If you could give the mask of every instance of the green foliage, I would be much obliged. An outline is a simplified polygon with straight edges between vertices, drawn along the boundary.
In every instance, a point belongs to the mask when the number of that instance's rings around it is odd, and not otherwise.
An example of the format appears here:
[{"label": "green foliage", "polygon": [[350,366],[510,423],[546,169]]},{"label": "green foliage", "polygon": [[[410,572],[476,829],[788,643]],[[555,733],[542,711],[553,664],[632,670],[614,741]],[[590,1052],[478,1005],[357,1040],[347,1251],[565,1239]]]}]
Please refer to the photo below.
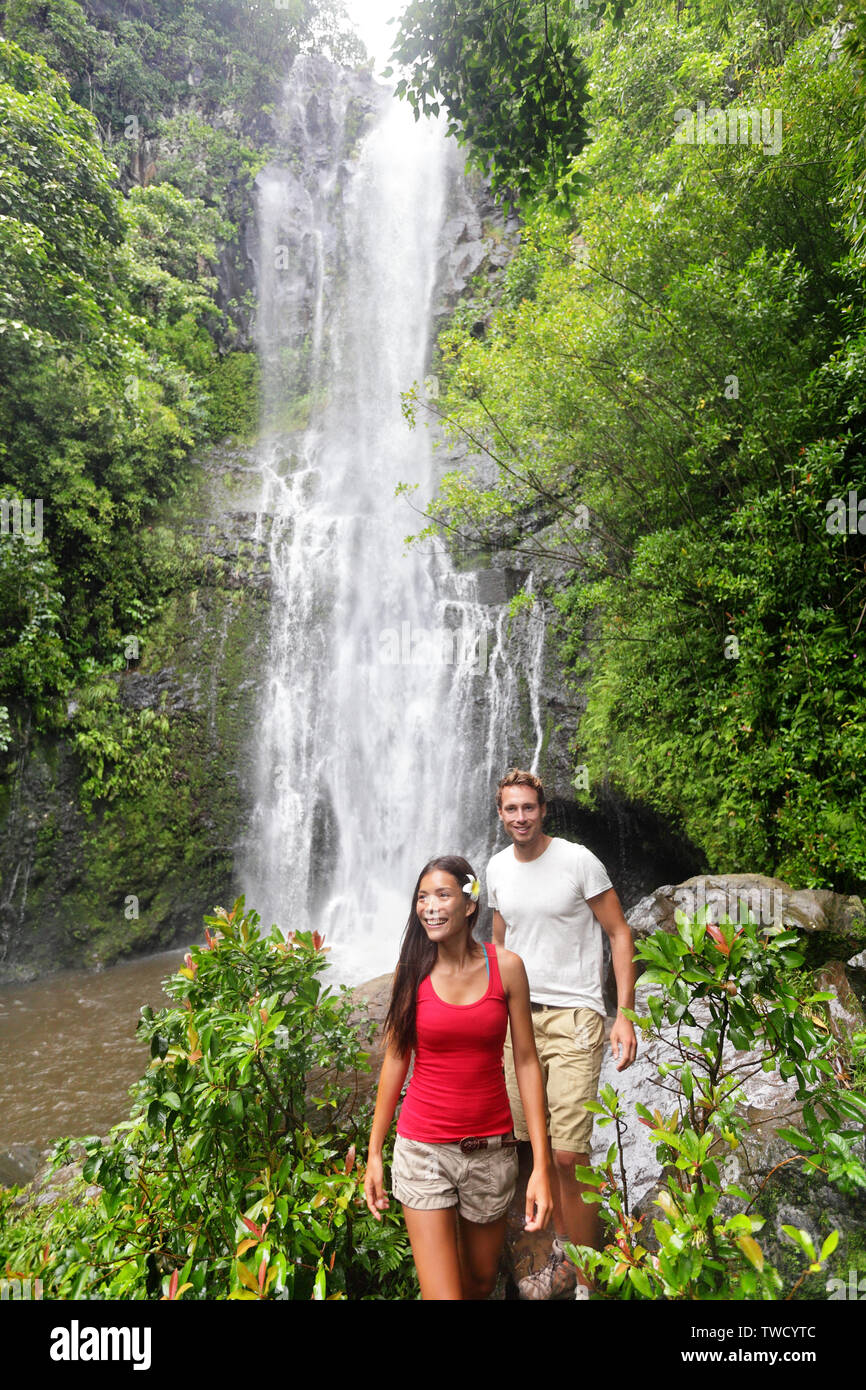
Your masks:
[{"label": "green foliage", "polygon": [[[41,1280],[51,1298],[325,1299],[414,1297],[415,1284],[405,1231],[392,1214],[377,1223],[363,1204],[363,1174],[355,1163],[355,1140],[366,1132],[367,1113],[352,1107],[357,1072],[370,1069],[347,989],[336,994],[322,986],[323,952],[316,934],[261,935],[258,916],[239,899],[230,912],[219,908],[207,919],[207,945],[190,949],[186,965],[166,983],[175,1004],[156,1013],[144,1008],[138,1033],[151,1045],[151,1068],[136,1088],[131,1118],[115,1128],[108,1142],[87,1139],[83,1181],[99,1184],[99,1196],[77,1208],[65,1203],[46,1220],[43,1212],[13,1215],[7,1204],[3,1264]],[[58,1164],[71,1152],[68,1139],[55,1151]]]},{"label": "green foliage", "polygon": [[217,261],[217,242],[231,238],[233,227],[199,199],[186,196],[168,182],[146,187],[132,188],[124,208],[130,229],[125,248],[132,300],[136,311],[159,322],[174,322],[184,315],[191,315],[199,321],[218,318],[218,311],[213,297],[218,283],[209,267]]},{"label": "green foliage", "polygon": [[540,192],[565,196],[574,185],[569,166],[586,144],[586,74],[569,5],[518,3],[506,6],[491,0],[413,0],[402,13],[392,56],[396,62],[410,67],[409,77],[398,80],[396,92],[410,101],[417,116],[448,111],[448,132],[467,145],[470,162],[488,173],[493,191],[501,195],[530,197]]},{"label": "green foliage", "polygon": [[72,277],[85,275],[89,289],[104,289],[111,258],[107,248],[120,242],[123,235],[118,196],[111,185],[113,170],[99,148],[92,116],[71,100],[67,85],[43,61],[4,39],[0,48],[0,108],[4,129],[4,177],[0,187],[0,211],[43,233],[38,242]]},{"label": "green foliage", "polygon": [[[640,1102],[635,1108],[639,1121],[650,1129],[663,1175],[654,1203],[662,1217],[652,1221],[655,1252],[645,1243],[647,1218],[631,1211],[622,1139],[626,1123],[618,1092],[606,1085],[593,1106],[600,1126],[614,1124],[617,1136],[602,1167],[576,1170],[590,1190],[584,1199],[599,1203],[612,1237],[603,1251],[571,1246],[572,1257],[595,1273],[608,1297],[655,1299],[778,1299],[783,1283],[756,1239],[765,1221],[750,1211],[759,1195],[725,1179],[725,1161],[739,1149],[749,1129],[742,1089],[745,1053],[752,1071],[772,1071],[796,1083],[796,1097],[802,1107],[803,1129],[781,1128],[776,1132],[794,1146],[806,1172],[820,1172],[845,1193],[866,1187],[866,1169],[858,1152],[866,1116],[866,1095],[840,1085],[833,1040],[819,1010],[830,994],[811,991],[797,971],[803,960],[796,932],[726,922],[716,925],[678,913],[676,935],[659,931],[637,945],[636,956],[648,965],[642,980],[662,991],[648,996],[646,1017],[628,1013],[645,1037],[662,1041],[671,1057],[659,1068],[660,1084],[674,1093],[675,1107],[667,1115]],[[838,1231],[830,1232],[818,1253],[808,1232],[785,1226],[784,1231],[806,1257],[807,1265],[788,1295],[795,1293],[809,1274],[819,1273],[838,1244]]]},{"label": "green foliage", "polygon": [[[0,673],[2,695],[13,700],[40,698],[37,723],[49,721],[50,697],[64,694],[76,665],[98,652],[104,659],[114,649],[131,610],[160,600],[156,576],[128,539],[156,500],[174,493],[198,423],[204,429],[204,402],[180,362],[157,353],[158,330],[167,335],[193,311],[204,320],[216,308],[207,293],[181,281],[194,255],[213,253],[213,245],[190,227],[178,194],[143,190],[128,214],[114,185],[114,170],[99,149],[92,118],[71,101],[63,80],[7,40],[0,40],[0,103],[10,135],[0,155],[0,234],[11,265],[0,296],[0,452],[6,493],[39,501],[44,513],[41,545],[17,551],[17,578],[13,577],[11,551],[4,557],[2,594],[13,636]],[[158,231],[162,245],[146,258],[142,249]],[[151,335],[138,307],[151,312],[156,331]]]},{"label": "green foliage", "polygon": [[846,147],[844,164],[840,181],[840,196],[847,211],[849,232],[854,252],[862,266],[866,257],[866,13],[855,0],[843,7],[840,19],[845,25],[844,48],[851,61],[854,82],[852,98],[858,117],[855,129]]},{"label": "green foliage", "polygon": [[[487,453],[484,478],[449,473],[429,514],[471,548],[504,547],[546,563],[564,657],[587,704],[574,750],[594,789],[606,782],[660,812],[698,848],[710,869],[763,871],[802,884],[857,891],[866,875],[866,736],[864,531],[828,527],[830,503],[862,485],[866,334],[861,269],[846,220],[861,73],[848,58],[832,24],[738,4],[723,25],[715,12],[691,23],[636,0],[620,28],[604,20],[591,32],[592,141],[575,165],[587,188],[570,213],[541,202],[525,225],[519,254],[497,304],[477,302],[440,337],[438,413],[448,433]],[[750,138],[711,144],[679,141],[683,113],[699,105],[742,115]],[[752,108],[769,113],[768,146],[753,142]]]},{"label": "green foliage", "polygon": [[362,55],[357,41],[349,31],[341,5],[327,0],[295,0],[290,4],[261,4],[254,0],[134,0],[118,14],[96,0],[54,0],[47,6],[40,0],[6,0],[2,22],[5,35],[42,57],[68,80],[74,101],[94,114],[106,143],[113,143],[122,166],[129,160],[130,144],[124,137],[129,116],[135,116],[144,132],[151,133],[158,115],[188,102],[192,94],[205,112],[241,106],[256,112],[269,101],[300,48],[315,45],[322,51],[330,51],[337,61],[358,62]]},{"label": "green foliage", "polygon": [[[5,636],[0,655],[0,690],[19,692],[38,707],[43,699],[65,683],[68,670],[68,659],[60,636],[61,602],[54,566],[44,544],[32,545],[20,535],[9,534],[0,537],[0,628]],[[8,709],[5,726],[8,738]]]},{"label": "green foliage", "polygon": [[227,209],[231,206],[231,198],[250,199],[254,178],[273,153],[269,146],[260,147],[241,131],[221,129],[204,120],[193,107],[172,115],[160,115],[158,122],[158,137],[160,144],[158,175],[161,182],[167,181],[178,185],[187,197]]},{"label": "green foliage", "polygon": [[258,426],[259,414],[260,369],[257,356],[253,353],[233,352],[215,360],[207,379],[207,385],[212,394],[208,410],[211,431],[215,439],[236,434],[242,438],[254,434]]},{"label": "green foliage", "polygon": [[516,255],[506,268],[501,304],[506,309],[515,309],[526,299],[534,299],[537,287],[543,267],[540,257],[530,244],[529,248]]},{"label": "green foliage", "polygon": [[85,812],[91,813],[96,799],[111,801],[120,793],[133,796],[147,788],[165,781],[172,767],[168,741],[169,721],[165,714],[146,707],[137,711],[128,710],[122,705],[116,681],[104,677],[79,692],[70,732],[72,746],[82,759],[84,772],[80,785],[80,801]]},{"label": "green foliage", "polygon": [[[42,61],[5,39],[0,41],[0,107],[8,134],[0,158],[0,236],[8,266],[0,296],[0,444],[5,496],[39,500],[45,516],[38,546],[3,536],[0,563],[0,600],[7,636],[0,662],[0,695],[15,726],[22,718],[22,701],[31,702],[37,728],[63,727],[63,698],[94,662],[114,667],[121,638],[132,628],[138,635],[177,582],[176,566],[150,544],[145,526],[157,503],[177,492],[193,442],[227,432],[251,434],[257,422],[256,374],[247,354],[217,355],[213,336],[224,320],[215,300],[218,244],[232,238],[234,228],[211,207],[166,183],[119,194],[113,166],[101,151],[93,118],[71,100],[67,84]],[[74,738],[88,769],[83,801],[90,808],[102,785],[109,798],[131,775],[135,752],[143,752],[157,730],[111,715],[105,728],[77,725]],[[152,747],[140,766],[162,776],[160,758]],[[103,701],[98,707],[106,716],[115,705]]]}]

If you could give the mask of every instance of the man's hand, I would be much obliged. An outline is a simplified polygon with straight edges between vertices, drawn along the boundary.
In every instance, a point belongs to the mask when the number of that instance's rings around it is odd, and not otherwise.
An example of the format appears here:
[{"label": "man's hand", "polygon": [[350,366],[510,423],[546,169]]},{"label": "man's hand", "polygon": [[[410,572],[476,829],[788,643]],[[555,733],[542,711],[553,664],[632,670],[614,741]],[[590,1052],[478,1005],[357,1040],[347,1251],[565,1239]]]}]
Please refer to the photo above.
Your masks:
[{"label": "man's hand", "polygon": [[631,1022],[619,1013],[610,1032],[610,1043],[617,1070],[621,1071],[628,1067],[635,1059],[637,1051],[637,1041],[635,1031]]}]

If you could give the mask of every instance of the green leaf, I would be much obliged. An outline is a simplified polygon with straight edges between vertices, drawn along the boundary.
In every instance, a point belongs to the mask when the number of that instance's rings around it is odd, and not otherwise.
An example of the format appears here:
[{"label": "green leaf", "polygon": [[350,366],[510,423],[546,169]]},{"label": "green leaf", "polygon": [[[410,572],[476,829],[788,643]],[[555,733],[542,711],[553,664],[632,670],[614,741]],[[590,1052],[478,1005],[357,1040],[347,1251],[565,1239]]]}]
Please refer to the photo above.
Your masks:
[{"label": "green leaf", "polygon": [[747,1203],[751,1202],[751,1196],[745,1189],[740,1186],[733,1184],[729,1184],[723,1190],[725,1195],[735,1197]]},{"label": "green leaf", "polygon": [[822,1263],[836,1250],[839,1240],[839,1231],[835,1229],[825,1238],[822,1246],[820,1256],[820,1262]]},{"label": "green leaf", "polygon": [[789,1127],[784,1127],[776,1130],[777,1135],[800,1150],[811,1151],[814,1149],[815,1145],[814,1141],[795,1130]]},{"label": "green leaf", "polygon": [[808,1232],[801,1228],[796,1228],[790,1225],[783,1225],[782,1230],[791,1240],[799,1246],[810,1260],[813,1261],[816,1259],[814,1245],[812,1239]]},{"label": "green leaf", "polygon": [[590,1167],[586,1167],[578,1165],[575,1168],[575,1175],[578,1181],[595,1187],[601,1187],[606,1180],[605,1174]]},{"label": "green leaf", "polygon": [[764,1257],[761,1248],[751,1235],[743,1233],[736,1237],[736,1242],[747,1258],[759,1273],[763,1271],[764,1265]]}]

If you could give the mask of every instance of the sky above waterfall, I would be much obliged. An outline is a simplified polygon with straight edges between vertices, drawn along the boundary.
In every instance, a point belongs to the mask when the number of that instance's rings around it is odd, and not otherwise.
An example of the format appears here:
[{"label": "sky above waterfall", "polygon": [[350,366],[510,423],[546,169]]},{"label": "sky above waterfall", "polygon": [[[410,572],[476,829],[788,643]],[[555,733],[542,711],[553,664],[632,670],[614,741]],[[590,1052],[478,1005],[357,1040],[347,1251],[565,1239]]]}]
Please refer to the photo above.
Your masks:
[{"label": "sky above waterfall", "polygon": [[388,19],[401,13],[405,5],[399,0],[345,0],[346,11],[375,62],[375,71],[377,76],[387,64],[396,29],[396,24],[388,24]]}]

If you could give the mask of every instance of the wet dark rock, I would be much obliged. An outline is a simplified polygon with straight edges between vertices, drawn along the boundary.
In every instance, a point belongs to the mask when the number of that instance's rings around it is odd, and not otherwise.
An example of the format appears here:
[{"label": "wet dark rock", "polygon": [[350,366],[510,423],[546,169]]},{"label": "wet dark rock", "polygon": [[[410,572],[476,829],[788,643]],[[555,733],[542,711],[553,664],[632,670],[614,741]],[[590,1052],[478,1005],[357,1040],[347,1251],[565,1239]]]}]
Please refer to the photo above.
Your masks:
[{"label": "wet dark rock", "polygon": [[9,1187],[23,1185],[31,1180],[41,1161],[44,1161],[45,1153],[36,1143],[15,1143],[0,1152],[0,1186]]}]

